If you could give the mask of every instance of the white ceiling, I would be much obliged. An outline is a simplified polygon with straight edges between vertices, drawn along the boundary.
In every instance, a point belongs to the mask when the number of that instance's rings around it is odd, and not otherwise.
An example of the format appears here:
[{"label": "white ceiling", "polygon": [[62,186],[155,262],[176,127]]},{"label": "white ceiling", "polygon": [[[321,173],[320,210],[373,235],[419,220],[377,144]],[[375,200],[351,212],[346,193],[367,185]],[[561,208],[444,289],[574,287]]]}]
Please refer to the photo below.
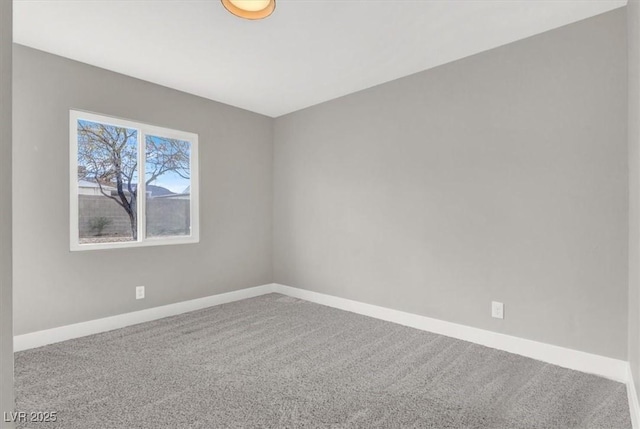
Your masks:
[{"label": "white ceiling", "polygon": [[270,18],[260,21],[241,20],[230,15],[217,0],[14,0],[14,41],[21,44],[270,116],[275,117],[552,29],[623,6],[627,0],[279,0],[276,10]]}]

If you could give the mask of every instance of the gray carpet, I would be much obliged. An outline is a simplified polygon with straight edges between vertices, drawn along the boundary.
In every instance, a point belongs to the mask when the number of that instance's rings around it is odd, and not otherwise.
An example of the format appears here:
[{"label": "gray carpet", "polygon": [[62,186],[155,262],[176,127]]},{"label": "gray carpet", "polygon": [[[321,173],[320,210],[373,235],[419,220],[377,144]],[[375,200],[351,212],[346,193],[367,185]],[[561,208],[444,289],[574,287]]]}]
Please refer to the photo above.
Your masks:
[{"label": "gray carpet", "polygon": [[345,428],[584,428],[631,429],[625,386],[620,383],[532,360],[524,357],[275,294],[271,294],[27,351],[16,353],[17,408],[23,411],[58,411],[57,423],[19,424],[19,428],[109,429],[122,428],[309,428],[320,427]]}]

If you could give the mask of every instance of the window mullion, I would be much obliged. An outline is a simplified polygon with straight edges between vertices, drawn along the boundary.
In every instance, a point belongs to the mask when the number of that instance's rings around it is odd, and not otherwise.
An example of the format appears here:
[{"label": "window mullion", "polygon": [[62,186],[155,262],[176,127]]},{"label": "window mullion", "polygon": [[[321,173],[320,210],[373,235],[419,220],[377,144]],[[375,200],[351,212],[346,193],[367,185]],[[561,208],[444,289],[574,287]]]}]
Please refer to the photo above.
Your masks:
[{"label": "window mullion", "polygon": [[146,238],[146,215],[145,211],[146,207],[146,186],[145,155],[146,135],[145,131],[141,129],[139,133],[140,136],[140,140],[138,144],[138,190],[137,207],[136,205],[137,215],[138,241],[144,241]]}]

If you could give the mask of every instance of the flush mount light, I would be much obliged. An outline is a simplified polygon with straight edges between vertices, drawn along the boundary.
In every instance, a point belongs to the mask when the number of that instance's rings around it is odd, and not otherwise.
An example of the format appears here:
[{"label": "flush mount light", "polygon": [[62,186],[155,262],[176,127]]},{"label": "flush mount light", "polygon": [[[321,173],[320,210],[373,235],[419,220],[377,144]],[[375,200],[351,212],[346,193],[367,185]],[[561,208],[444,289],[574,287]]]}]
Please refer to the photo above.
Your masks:
[{"label": "flush mount light", "polygon": [[224,7],[232,14],[242,18],[253,20],[262,19],[271,15],[275,8],[275,0],[221,0]]}]

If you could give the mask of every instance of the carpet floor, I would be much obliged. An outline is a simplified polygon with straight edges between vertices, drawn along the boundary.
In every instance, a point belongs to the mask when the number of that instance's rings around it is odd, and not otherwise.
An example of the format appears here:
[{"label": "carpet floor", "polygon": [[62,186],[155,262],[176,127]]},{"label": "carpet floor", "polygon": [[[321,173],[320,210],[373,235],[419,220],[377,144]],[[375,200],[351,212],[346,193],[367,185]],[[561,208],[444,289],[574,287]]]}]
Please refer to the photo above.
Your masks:
[{"label": "carpet floor", "polygon": [[631,429],[625,385],[616,382],[485,347],[276,294],[271,294],[17,353],[15,364],[17,407],[18,411],[57,411],[56,423],[18,423],[17,428],[111,429],[214,428],[477,428],[580,428]]}]

